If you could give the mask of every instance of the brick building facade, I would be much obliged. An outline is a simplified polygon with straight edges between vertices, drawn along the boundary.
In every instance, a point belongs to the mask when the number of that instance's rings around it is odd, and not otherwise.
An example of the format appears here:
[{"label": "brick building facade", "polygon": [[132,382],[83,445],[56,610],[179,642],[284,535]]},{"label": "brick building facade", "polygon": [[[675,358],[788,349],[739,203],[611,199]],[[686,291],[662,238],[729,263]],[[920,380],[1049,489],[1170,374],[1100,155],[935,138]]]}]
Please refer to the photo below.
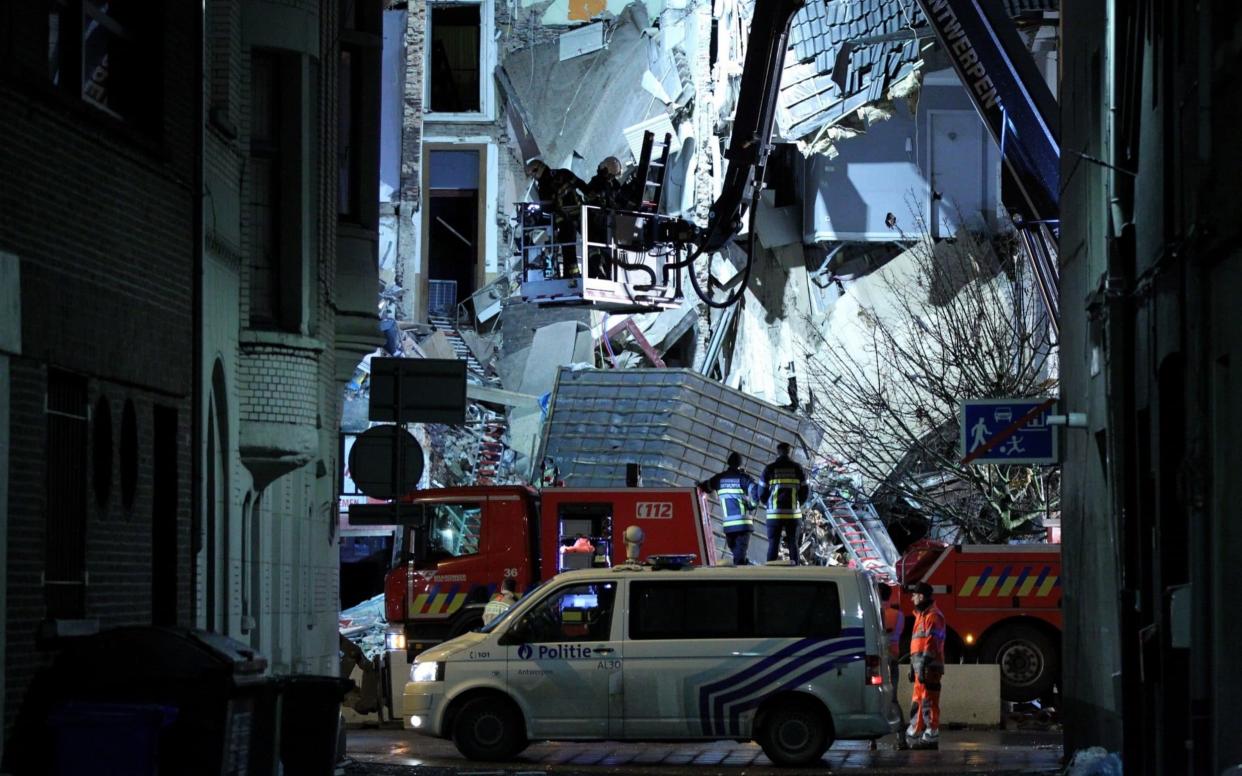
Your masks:
[{"label": "brick building facade", "polygon": [[150,623],[205,627],[249,643],[270,658],[275,672],[337,672],[336,476],[341,386],[359,357],[380,339],[375,325],[379,1],[214,0],[143,5],[139,16],[80,0],[54,4],[8,4],[0,12],[0,115],[7,117],[0,165],[0,438],[7,442],[0,458],[0,622],[2,626],[0,701],[8,731],[33,673],[52,659],[57,633]]},{"label": "brick building facade", "polygon": [[195,87],[199,17],[194,3],[168,3],[140,18],[102,12],[79,1],[63,3],[51,15],[44,4],[9,4],[0,14],[0,110],[5,117],[5,140],[0,146],[0,252],[8,254],[6,282],[20,283],[20,315],[5,316],[16,346],[0,391],[8,416],[7,507],[0,517],[6,535],[3,704],[6,726],[11,723],[32,673],[50,660],[53,637],[76,626],[104,628],[134,622],[191,623],[191,454],[196,180]]}]

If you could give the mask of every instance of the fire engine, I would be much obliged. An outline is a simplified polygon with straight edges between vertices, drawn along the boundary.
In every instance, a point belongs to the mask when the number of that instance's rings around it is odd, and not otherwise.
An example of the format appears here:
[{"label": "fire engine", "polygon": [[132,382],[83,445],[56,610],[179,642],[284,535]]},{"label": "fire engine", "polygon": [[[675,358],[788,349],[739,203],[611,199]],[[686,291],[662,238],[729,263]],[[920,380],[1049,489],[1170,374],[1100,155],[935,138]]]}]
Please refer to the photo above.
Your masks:
[{"label": "fire engine", "polygon": [[[385,583],[385,616],[409,655],[482,625],[482,609],[506,578],[515,578],[520,594],[564,570],[612,566],[626,559],[622,534],[631,524],[643,527],[647,537],[642,551],[649,555],[691,554],[695,565],[713,565],[717,558],[714,532],[704,494],[693,488],[544,488],[541,493],[523,485],[449,488],[415,492],[404,501],[399,535],[402,562],[388,573]],[[375,521],[392,521],[380,515]]]},{"label": "fire engine", "polygon": [[[1017,702],[1033,700],[1047,695],[1059,678],[1062,621],[1061,600],[1061,552],[1059,544],[954,545],[925,539],[913,543],[900,558],[881,520],[868,502],[814,495],[808,506],[828,521],[854,565],[870,572],[879,581],[908,588],[922,581],[932,585],[937,606],[943,611],[948,627],[946,662],[997,663],[1000,667],[1003,699]],[[903,654],[907,653],[914,613],[908,596],[900,596],[906,619]]]},{"label": "fire engine", "polygon": [[[1061,548],[1057,544],[953,545],[924,540],[910,547],[899,563],[897,573],[905,586],[925,581],[933,587],[936,602],[950,627],[946,648],[948,661],[995,663],[1001,667],[1002,696],[1009,701],[1031,701],[1047,695],[1059,678],[1062,623],[1061,596]],[[908,597],[903,597],[903,610],[911,624],[913,611]]]}]

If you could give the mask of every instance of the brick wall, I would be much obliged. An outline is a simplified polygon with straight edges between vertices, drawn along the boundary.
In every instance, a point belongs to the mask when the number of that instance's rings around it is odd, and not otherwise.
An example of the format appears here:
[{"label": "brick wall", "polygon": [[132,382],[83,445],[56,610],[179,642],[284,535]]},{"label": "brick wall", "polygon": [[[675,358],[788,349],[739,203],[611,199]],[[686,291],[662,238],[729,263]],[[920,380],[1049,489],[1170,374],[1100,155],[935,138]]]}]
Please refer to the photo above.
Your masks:
[{"label": "brick wall", "polygon": [[[46,14],[38,3],[9,10],[13,45],[0,51],[0,114],[5,117],[0,153],[0,248],[18,255],[22,263],[23,357],[12,359],[11,396],[9,552],[5,562],[8,589],[5,726],[10,725],[33,672],[51,658],[34,639],[46,612],[41,581],[46,553],[45,517],[46,377],[49,365],[86,376],[91,407],[102,395],[111,408],[113,434],[111,495],[102,506],[95,502],[95,482],[88,481],[86,524],[87,615],[104,626],[151,622],[152,409],[157,403],[178,410],[177,512],[167,518],[177,520],[180,551],[177,565],[181,581],[190,579],[188,543],[190,517],[189,434],[192,369],[193,207],[196,35],[195,3],[163,5],[159,33],[162,80],[155,86],[163,109],[151,130],[141,130],[48,87]],[[134,401],[138,430],[138,483],[132,508],[120,504],[117,444],[124,400]],[[189,583],[178,586],[178,611],[189,615]]]}]

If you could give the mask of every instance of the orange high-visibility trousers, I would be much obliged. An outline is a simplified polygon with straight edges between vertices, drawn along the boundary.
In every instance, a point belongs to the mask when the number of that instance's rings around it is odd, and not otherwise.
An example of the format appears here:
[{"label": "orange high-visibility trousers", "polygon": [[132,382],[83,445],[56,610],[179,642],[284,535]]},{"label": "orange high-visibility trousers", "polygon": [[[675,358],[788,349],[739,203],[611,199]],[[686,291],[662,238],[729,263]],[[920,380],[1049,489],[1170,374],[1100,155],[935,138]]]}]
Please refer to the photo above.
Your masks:
[{"label": "orange high-visibility trousers", "polygon": [[915,735],[919,735],[926,729],[938,732],[940,715],[939,702],[941,692],[943,671],[935,669],[925,669],[922,682],[916,674],[913,686],[911,716],[911,725]]}]

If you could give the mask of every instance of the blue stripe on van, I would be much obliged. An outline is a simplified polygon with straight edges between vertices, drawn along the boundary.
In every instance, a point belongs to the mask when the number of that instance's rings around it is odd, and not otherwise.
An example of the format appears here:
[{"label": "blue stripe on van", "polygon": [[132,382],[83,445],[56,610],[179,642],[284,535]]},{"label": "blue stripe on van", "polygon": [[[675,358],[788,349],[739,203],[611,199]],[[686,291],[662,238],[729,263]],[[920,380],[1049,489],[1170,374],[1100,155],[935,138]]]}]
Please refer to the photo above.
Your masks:
[{"label": "blue stripe on van", "polygon": [[[778,675],[748,684],[718,696],[713,701],[713,726],[719,735],[739,735],[739,717],[742,711],[756,707],[772,693],[795,687],[832,669],[840,664],[862,659],[865,642],[862,637],[843,639],[836,639],[797,660],[787,664]],[[810,663],[826,657],[828,661],[808,667]],[[728,710],[728,726],[725,725],[725,712],[731,703],[733,707]],[[790,675],[797,671],[803,672],[790,680]]]},{"label": "blue stripe on van", "polygon": [[[859,651],[842,655],[802,673],[759,696],[733,706],[729,713],[729,723],[730,735],[737,736],[741,733],[740,717],[743,712],[756,708],[772,693],[792,689],[840,666],[863,658],[863,653]],[[860,640],[858,647],[864,647]]]},{"label": "blue stripe on van", "polygon": [[[721,679],[702,686],[699,691],[699,700],[701,724],[705,735],[724,734],[723,706],[725,701],[717,698],[713,704],[713,695],[724,692],[732,699],[779,680],[806,660],[821,657],[847,647],[865,647],[861,640],[865,630],[860,627],[844,628],[841,636],[833,639],[809,638],[801,639],[754,663]],[[796,660],[782,666],[776,665],[792,657]],[[738,682],[747,682],[742,688],[738,688]],[[798,655],[805,650],[809,650],[806,654]]]}]

